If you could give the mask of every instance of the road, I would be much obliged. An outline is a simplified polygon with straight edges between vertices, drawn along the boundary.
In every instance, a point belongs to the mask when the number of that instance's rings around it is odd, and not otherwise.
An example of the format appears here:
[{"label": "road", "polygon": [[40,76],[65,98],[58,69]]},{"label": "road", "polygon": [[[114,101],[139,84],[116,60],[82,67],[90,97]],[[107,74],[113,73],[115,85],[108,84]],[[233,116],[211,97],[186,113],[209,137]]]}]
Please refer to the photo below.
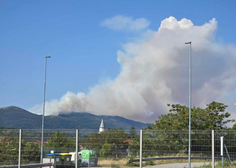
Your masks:
[{"label": "road", "polygon": [[[151,166],[146,166],[143,168],[188,168],[188,163],[173,163],[171,164],[163,164]],[[205,165],[209,165],[211,163],[209,162],[201,163],[197,162],[195,163],[191,163],[191,166],[192,168],[201,166],[205,164]]]},{"label": "road", "polygon": [[[162,164],[150,166],[143,166],[143,168],[188,168],[188,163],[173,163],[171,164]],[[191,163],[191,168],[196,168],[203,165],[208,165],[212,163],[209,162],[198,162],[194,163]],[[113,168],[111,167],[92,167],[95,168]],[[137,167],[129,167],[131,168],[139,168]],[[128,167],[124,167],[127,168],[128,168]]]}]

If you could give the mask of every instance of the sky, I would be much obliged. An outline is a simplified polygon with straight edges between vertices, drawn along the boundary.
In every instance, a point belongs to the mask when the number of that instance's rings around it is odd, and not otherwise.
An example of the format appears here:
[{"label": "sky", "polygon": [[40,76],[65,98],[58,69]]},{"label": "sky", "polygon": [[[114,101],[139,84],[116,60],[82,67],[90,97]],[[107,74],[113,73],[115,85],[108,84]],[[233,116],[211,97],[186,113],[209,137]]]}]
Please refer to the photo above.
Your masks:
[{"label": "sky", "polygon": [[234,104],[236,100],[236,25],[235,20],[236,12],[235,7],[236,1],[232,0],[223,1],[217,0],[200,1],[178,0],[149,0],[145,1],[137,0],[103,0],[99,1],[91,0],[20,0],[0,0],[0,107],[17,106],[37,114],[42,114],[45,56],[51,56],[47,61],[46,106],[46,115],[55,115],[60,113],[79,112],[88,112],[99,115],[115,115],[138,121],[149,123],[155,122],[161,114],[167,114],[169,109],[166,105],[178,103],[188,106],[188,72],[189,46],[183,43],[192,41],[192,104],[203,108],[212,101],[222,102],[229,106],[227,109],[231,114],[232,119],[236,117]]}]

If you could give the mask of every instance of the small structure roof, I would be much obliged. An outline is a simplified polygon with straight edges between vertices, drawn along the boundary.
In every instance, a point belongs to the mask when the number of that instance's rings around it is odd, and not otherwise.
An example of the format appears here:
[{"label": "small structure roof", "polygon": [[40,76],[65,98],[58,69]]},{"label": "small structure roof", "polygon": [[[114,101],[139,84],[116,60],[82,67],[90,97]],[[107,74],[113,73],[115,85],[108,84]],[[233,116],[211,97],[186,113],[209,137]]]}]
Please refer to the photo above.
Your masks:
[{"label": "small structure roof", "polygon": [[105,128],[105,125],[103,119],[102,120],[100,126],[100,128]]}]

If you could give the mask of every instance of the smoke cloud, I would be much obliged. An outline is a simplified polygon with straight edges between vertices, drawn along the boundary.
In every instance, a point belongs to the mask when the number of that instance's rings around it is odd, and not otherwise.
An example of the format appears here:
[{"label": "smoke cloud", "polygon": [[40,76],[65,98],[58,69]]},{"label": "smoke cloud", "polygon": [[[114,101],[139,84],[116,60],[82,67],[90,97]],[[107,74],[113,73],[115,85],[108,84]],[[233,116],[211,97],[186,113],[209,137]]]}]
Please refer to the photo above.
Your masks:
[{"label": "smoke cloud", "polygon": [[[89,94],[68,92],[58,100],[53,100],[46,103],[46,111],[51,114],[65,113],[73,111],[76,112],[90,112],[99,115],[116,115],[139,121],[151,123],[158,119],[159,115],[168,113],[167,103],[179,103],[188,105],[188,85],[189,75],[188,77],[189,45],[184,44],[185,42],[192,41],[192,97],[193,105],[204,106],[214,100],[218,100],[229,101],[233,98],[224,96],[229,94],[235,90],[236,82],[235,78],[236,66],[236,48],[234,45],[222,44],[216,42],[215,37],[217,26],[217,22],[214,18],[207,23],[200,26],[194,25],[191,21],[185,18],[179,21],[173,17],[169,17],[162,21],[157,31],[147,30],[148,38],[141,39],[125,44],[122,51],[117,51],[117,59],[121,67],[120,73],[114,80],[110,80],[91,88]],[[41,111],[41,106],[36,106],[29,110],[34,112]]]}]

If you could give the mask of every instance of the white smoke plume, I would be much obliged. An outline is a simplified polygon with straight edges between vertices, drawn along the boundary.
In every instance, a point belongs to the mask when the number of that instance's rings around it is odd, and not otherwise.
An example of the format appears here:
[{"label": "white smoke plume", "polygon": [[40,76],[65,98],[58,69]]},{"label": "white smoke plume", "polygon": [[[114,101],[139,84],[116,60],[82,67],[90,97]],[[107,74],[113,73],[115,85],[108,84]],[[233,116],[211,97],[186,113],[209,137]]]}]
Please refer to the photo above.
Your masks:
[{"label": "white smoke plume", "polygon": [[[200,26],[196,26],[189,20],[185,18],[179,21],[173,16],[163,20],[158,30],[154,31],[148,30],[148,32],[152,32],[148,39],[135,41],[124,45],[122,51],[117,51],[117,59],[121,66],[120,74],[113,80],[108,81],[91,88],[89,94],[68,92],[58,100],[53,100],[46,103],[46,110],[48,114],[54,114],[72,112],[90,112],[99,115],[116,115],[139,121],[151,123],[158,119],[158,115],[168,113],[167,103],[179,103],[188,105],[188,63],[189,45],[185,45],[184,42],[192,41],[193,74],[192,101],[194,105],[204,106],[214,100],[224,100],[227,105],[227,100],[232,100],[232,97],[225,97],[225,94],[235,91],[236,82],[235,78],[236,66],[236,49],[235,45],[221,44],[216,42],[215,37],[217,26],[217,22],[214,18],[207,23]],[[41,111],[41,106],[36,106],[30,110],[34,112]]]}]

